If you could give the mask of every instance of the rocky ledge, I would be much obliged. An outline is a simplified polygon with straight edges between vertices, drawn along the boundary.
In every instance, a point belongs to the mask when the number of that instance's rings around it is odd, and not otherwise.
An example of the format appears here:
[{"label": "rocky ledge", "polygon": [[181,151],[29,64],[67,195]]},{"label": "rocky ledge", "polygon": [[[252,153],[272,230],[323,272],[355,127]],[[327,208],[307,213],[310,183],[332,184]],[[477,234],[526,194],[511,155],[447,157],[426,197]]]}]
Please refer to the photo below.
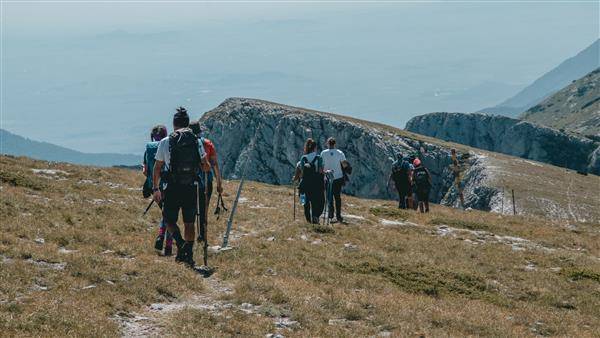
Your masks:
[{"label": "rocky ledge", "polygon": [[[208,137],[218,144],[219,152],[228,155],[220,158],[223,175],[230,178],[240,177],[244,171],[247,179],[268,183],[285,185],[290,184],[294,166],[299,159],[305,138],[312,137],[322,147],[328,137],[333,136],[354,167],[350,183],[344,189],[345,193],[368,198],[395,198],[395,192],[385,187],[390,174],[391,162],[396,153],[420,152],[425,164],[433,174],[433,189],[431,195],[433,201],[450,205],[458,203],[458,196],[452,187],[449,149],[429,142],[405,135],[403,131],[387,126],[342,116],[253,99],[230,98],[203,116],[200,120]],[[482,165],[475,154],[463,154],[466,178],[467,206],[490,211],[492,198],[497,189],[491,186],[485,187],[486,168]]]},{"label": "rocky ledge", "polygon": [[600,143],[587,138],[571,134],[532,123],[502,116],[475,113],[471,114],[459,113],[432,113],[412,118],[406,125],[406,130],[448,141],[459,143],[478,148],[520,157],[585,172],[600,174]]}]

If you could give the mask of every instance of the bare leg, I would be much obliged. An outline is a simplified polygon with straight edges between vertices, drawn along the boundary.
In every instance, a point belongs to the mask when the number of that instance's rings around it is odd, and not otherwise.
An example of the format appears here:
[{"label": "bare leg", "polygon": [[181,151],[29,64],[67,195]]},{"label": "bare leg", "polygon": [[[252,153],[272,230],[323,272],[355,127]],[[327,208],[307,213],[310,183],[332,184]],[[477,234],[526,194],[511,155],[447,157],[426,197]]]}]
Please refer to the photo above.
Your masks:
[{"label": "bare leg", "polygon": [[193,222],[189,223],[184,223],[185,227],[184,232],[184,237],[186,241],[192,241],[192,243],[195,239],[195,226],[194,228],[195,223]]}]

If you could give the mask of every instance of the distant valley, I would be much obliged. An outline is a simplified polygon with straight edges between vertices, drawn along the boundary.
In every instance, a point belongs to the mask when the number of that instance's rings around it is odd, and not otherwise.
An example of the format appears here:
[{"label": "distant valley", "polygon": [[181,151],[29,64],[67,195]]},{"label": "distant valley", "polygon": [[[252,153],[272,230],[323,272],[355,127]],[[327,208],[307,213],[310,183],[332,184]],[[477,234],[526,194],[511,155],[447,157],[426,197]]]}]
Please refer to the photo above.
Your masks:
[{"label": "distant valley", "polygon": [[531,108],[577,79],[600,67],[600,38],[576,55],[566,60],[556,67],[545,74],[515,95],[507,99],[496,106],[482,109],[479,112],[489,113],[503,115],[511,117],[516,117]]},{"label": "distant valley", "polygon": [[25,156],[41,160],[100,166],[108,166],[123,165],[128,166],[139,165],[142,159],[140,155],[109,153],[85,153],[74,150],[49,143],[32,140],[12,133],[4,129],[0,129],[0,154],[19,156]]}]

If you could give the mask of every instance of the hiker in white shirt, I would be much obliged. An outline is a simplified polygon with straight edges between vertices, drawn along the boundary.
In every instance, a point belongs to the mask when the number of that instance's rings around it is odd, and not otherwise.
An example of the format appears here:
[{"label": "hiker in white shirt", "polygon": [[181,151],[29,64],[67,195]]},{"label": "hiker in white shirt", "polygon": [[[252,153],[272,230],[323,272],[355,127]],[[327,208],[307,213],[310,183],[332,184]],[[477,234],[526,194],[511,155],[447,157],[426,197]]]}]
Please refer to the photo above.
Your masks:
[{"label": "hiker in white shirt", "polygon": [[[331,174],[333,181],[332,183],[333,197],[328,196],[328,215],[329,219],[333,218],[334,209],[336,214],[336,218],[338,222],[344,222],[341,213],[341,191],[344,184],[344,175],[342,167],[346,167],[348,163],[344,154],[341,150],[335,148],[336,142],[334,138],[330,137],[327,141],[327,149],[321,152],[321,156],[323,160],[324,171]],[[334,207],[334,200],[335,202],[335,210]]]}]

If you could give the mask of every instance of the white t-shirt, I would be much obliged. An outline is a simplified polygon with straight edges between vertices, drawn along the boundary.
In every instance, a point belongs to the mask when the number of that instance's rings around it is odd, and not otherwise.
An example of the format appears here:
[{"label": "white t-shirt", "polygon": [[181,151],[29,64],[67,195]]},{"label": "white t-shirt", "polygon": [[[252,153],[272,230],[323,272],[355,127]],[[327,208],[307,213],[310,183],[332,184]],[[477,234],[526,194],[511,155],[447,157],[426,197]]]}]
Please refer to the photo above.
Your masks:
[{"label": "white t-shirt", "polygon": [[343,177],[341,162],[347,160],[344,154],[341,150],[337,149],[327,149],[321,152],[321,157],[323,158],[324,172],[329,170],[333,171],[333,179],[339,179]]},{"label": "white t-shirt", "polygon": [[[155,157],[155,160],[161,161],[165,163],[166,169],[168,169],[170,161],[169,137],[165,137],[159,142],[157,150]],[[203,158],[207,155],[204,150],[204,147],[201,146],[197,147],[199,148],[200,157]]]}]

